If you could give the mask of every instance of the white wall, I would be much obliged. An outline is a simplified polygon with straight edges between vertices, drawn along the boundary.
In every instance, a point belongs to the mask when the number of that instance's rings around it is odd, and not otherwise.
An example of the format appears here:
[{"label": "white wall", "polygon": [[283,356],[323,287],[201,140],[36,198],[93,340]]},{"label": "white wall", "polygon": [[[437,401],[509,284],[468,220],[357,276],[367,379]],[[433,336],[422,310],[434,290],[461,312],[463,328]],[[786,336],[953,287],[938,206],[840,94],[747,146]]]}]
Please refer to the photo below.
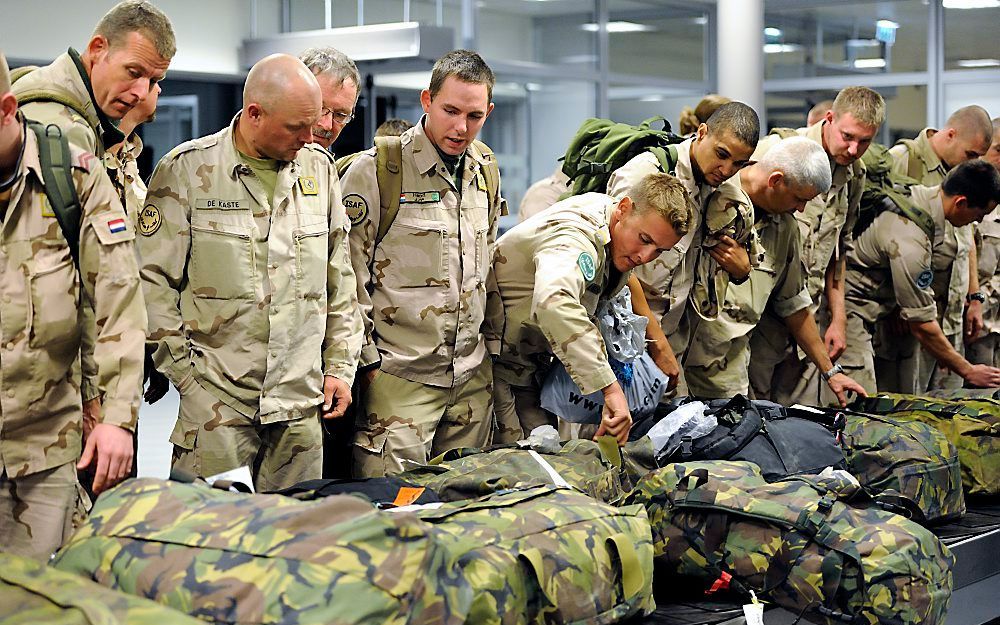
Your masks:
[{"label": "white wall", "polygon": [[[171,64],[170,70],[238,75],[242,69],[239,64],[239,50],[243,40],[250,35],[250,0],[155,0],[155,4],[165,12],[173,23],[178,51]],[[115,0],[90,0],[76,3],[63,0],[2,0],[2,19],[0,23],[0,45],[7,56],[13,58],[47,61],[61,54],[70,46],[82,51],[101,15],[115,4]],[[258,0],[259,22],[259,35],[275,33],[279,22],[279,0]]]}]

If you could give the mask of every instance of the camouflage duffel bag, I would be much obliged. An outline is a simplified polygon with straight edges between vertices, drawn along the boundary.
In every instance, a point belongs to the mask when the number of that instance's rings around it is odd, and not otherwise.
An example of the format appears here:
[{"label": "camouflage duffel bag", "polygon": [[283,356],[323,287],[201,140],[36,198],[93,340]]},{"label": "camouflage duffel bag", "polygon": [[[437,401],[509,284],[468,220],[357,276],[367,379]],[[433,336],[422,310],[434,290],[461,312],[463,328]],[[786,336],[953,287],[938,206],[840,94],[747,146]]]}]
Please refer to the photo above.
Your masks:
[{"label": "camouflage duffel bag", "polygon": [[943,623],[951,593],[954,556],[929,530],[901,516],[878,508],[856,509],[838,500],[857,493],[857,486],[847,475],[796,477],[768,484],[751,463],[718,461],[669,465],[641,479],[628,502],[643,503],[649,516],[658,563],[672,574],[701,580],[706,590],[720,580],[729,580],[729,588],[747,597],[750,591],[797,614],[821,623],[932,625]]},{"label": "camouflage duffel bag", "polygon": [[212,489],[203,484],[184,484],[146,478],[127,481],[98,498],[89,518],[56,555],[54,567],[88,577],[105,586],[145,597],[213,623],[240,624],[372,623],[456,625],[464,622],[472,595],[434,529],[412,515],[378,511],[369,503],[354,496],[334,496],[304,503],[281,495],[252,495]]},{"label": "camouflage duffel bag", "polygon": [[397,475],[399,479],[431,488],[443,501],[456,501],[480,497],[502,490],[541,484],[568,485],[602,502],[615,504],[621,502],[635,480],[655,466],[649,439],[644,439],[620,448],[613,437],[605,436],[599,442],[577,439],[565,442],[557,452],[510,446],[482,450],[473,448],[454,449],[431,460],[428,464]]},{"label": "camouflage duffel bag", "polygon": [[6,625],[205,625],[202,621],[151,601],[108,589],[82,577],[57,570],[38,561],[0,552],[0,604],[3,610],[0,620]]},{"label": "camouflage duffel bag", "polygon": [[961,478],[961,469],[957,450],[939,430],[922,422],[897,419],[890,415],[867,414],[835,409],[793,408],[788,409],[789,413],[818,418],[841,419],[840,443],[845,453],[848,471],[858,479],[864,489],[880,506],[923,524],[939,523],[960,518],[966,510]]},{"label": "camouflage duffel bag", "polygon": [[885,393],[876,396],[857,399],[851,407],[862,412],[891,415],[895,420],[923,422],[941,431],[957,449],[961,468],[963,486],[967,495],[1000,495],[1000,400],[984,397],[951,400],[942,398]]},{"label": "camouflage duffel bag", "polygon": [[655,606],[652,597],[653,548],[645,510],[640,506],[613,507],[568,488],[545,485],[497,493],[476,500],[426,506],[413,506],[416,515],[452,538],[446,543],[458,561],[463,576],[474,588],[475,596],[467,623],[479,625],[518,625],[552,623],[596,624],[613,623],[630,616],[651,613]]}]

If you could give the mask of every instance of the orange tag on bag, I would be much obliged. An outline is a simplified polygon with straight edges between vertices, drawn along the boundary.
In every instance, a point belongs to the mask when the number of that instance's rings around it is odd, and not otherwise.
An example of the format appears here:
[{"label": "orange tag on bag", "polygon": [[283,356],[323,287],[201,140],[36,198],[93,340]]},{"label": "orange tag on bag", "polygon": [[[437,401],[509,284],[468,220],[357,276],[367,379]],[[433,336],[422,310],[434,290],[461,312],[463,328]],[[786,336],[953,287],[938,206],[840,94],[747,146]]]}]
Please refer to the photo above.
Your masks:
[{"label": "orange tag on bag", "polygon": [[393,504],[395,506],[400,507],[413,504],[423,493],[426,489],[423,487],[401,487],[398,492]]}]

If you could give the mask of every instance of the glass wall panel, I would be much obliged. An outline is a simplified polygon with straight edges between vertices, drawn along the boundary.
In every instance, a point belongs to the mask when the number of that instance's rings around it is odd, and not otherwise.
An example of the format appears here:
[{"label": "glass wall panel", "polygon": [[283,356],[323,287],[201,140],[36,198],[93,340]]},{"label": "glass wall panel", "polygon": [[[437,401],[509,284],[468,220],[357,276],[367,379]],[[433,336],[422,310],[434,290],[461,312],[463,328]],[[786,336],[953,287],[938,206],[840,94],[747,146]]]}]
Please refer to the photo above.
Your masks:
[{"label": "glass wall panel", "polygon": [[594,2],[581,0],[552,0],[544,2],[525,2],[521,0],[492,0],[478,5],[478,19],[479,50],[486,58],[582,67],[590,69],[597,67],[597,40],[596,36]]},{"label": "glass wall panel", "polygon": [[[704,94],[699,92],[681,93],[674,91],[657,91],[639,87],[619,85],[613,85],[609,91],[610,117],[616,121],[632,124],[636,124],[655,116],[665,117],[674,132],[679,132],[678,122],[681,110],[686,106],[695,107]],[[660,128],[659,123],[654,126]]]},{"label": "glass wall panel", "polygon": [[944,61],[945,69],[996,69],[1000,67],[1000,6],[969,9],[948,8],[953,3],[945,3],[944,16]]},{"label": "glass wall panel", "polygon": [[[926,113],[926,86],[901,86],[876,89],[886,100],[886,122],[876,139],[881,143],[891,144],[901,138],[913,138],[925,127]],[[767,120],[767,128],[782,127],[798,128],[805,125],[807,113],[814,104],[826,99],[833,99],[836,95],[836,91],[819,91],[788,92],[770,93],[766,95]]]},{"label": "glass wall panel", "polygon": [[657,5],[658,3],[629,0],[610,0],[609,5],[609,64],[611,73],[636,74],[664,78],[701,81],[706,79],[705,41],[708,24],[708,15],[701,9]]},{"label": "glass wall panel", "polygon": [[905,72],[926,70],[927,58],[926,46],[929,9],[924,0],[909,0],[866,2],[797,2],[793,0],[765,0],[765,78],[795,78],[830,75]]}]

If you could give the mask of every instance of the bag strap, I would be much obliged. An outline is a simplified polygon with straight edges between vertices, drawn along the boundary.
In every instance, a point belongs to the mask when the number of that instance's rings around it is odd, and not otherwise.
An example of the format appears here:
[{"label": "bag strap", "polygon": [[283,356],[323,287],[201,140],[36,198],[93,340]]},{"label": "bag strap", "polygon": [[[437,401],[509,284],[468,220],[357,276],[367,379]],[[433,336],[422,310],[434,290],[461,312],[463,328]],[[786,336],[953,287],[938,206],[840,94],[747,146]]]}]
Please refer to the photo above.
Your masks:
[{"label": "bag strap", "polygon": [[660,170],[665,173],[674,174],[678,160],[678,154],[676,146],[672,144],[664,147],[655,146],[646,149],[653,154],[657,159]]},{"label": "bag strap", "polygon": [[401,138],[397,136],[375,137],[376,153],[376,172],[380,201],[380,220],[374,247],[378,246],[387,233],[398,213],[402,190],[402,151]]},{"label": "bag strap", "polygon": [[72,176],[72,158],[68,141],[57,124],[44,125],[29,121],[28,125],[38,138],[39,157],[46,196],[66,240],[75,264],[79,267],[79,245],[82,211],[79,199]]}]

